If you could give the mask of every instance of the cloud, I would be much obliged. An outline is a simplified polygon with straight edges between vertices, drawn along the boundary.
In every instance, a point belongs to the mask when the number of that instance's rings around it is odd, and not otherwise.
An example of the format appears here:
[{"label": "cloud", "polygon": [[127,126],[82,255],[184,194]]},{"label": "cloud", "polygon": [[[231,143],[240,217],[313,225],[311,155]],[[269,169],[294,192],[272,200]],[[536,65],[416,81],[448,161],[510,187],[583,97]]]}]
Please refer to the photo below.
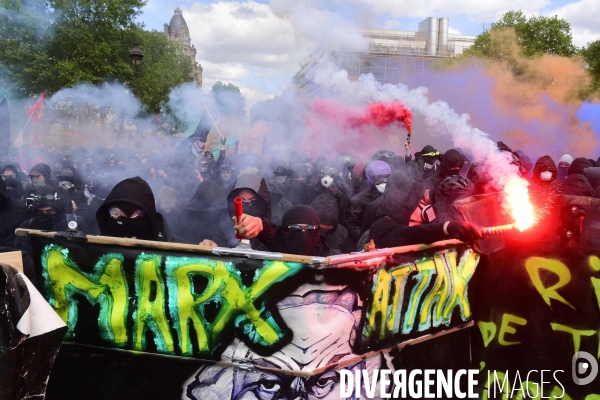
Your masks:
[{"label": "cloud", "polygon": [[596,0],[580,0],[543,13],[548,16],[552,16],[556,15],[560,18],[566,19],[571,24],[574,44],[578,46],[583,46],[589,42],[600,39],[600,27],[598,24],[598,15],[600,15],[600,1]]},{"label": "cloud", "polygon": [[519,0],[456,0],[452,1],[442,0],[436,0],[412,2],[399,2],[396,0],[362,0],[365,4],[370,4],[376,14],[383,14],[388,13],[393,16],[397,17],[412,18],[426,18],[432,16],[465,16],[470,20],[474,20],[484,22],[490,22],[498,20],[504,13],[510,10],[521,10],[527,14],[537,14],[551,3],[549,0],[533,0],[526,2]]},{"label": "cloud", "polygon": [[452,28],[453,27],[449,27],[448,30],[449,33],[452,34],[458,34],[458,35],[462,34],[460,30]]}]

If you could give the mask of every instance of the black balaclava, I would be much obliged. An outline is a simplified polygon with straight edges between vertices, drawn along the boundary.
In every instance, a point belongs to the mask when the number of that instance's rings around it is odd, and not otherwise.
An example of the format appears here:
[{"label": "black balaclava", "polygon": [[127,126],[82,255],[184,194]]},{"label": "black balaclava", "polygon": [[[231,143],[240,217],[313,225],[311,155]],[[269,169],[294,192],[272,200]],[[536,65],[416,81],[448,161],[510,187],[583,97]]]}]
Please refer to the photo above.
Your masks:
[{"label": "black balaclava", "polygon": [[[250,202],[243,201],[243,213],[251,216],[258,217],[266,217],[267,211],[267,205],[265,201],[253,190],[246,187],[245,189],[253,192],[256,197]],[[230,215],[234,216],[234,208],[233,201],[235,196],[228,199],[228,211]],[[244,189],[240,189],[240,191]]]},{"label": "black balaclava", "polygon": [[[104,202],[98,209],[96,213],[96,219],[102,235],[117,237],[134,237],[145,240],[161,240],[159,234],[162,233],[159,224],[159,216],[156,210],[155,198],[151,189],[147,182],[139,177],[132,177],[124,180],[118,183],[111,191],[106,198]],[[148,217],[137,220],[132,220],[128,218],[124,218],[117,220],[112,217],[109,210],[113,206],[117,207],[123,211],[127,217],[131,217],[132,213],[137,210],[144,210]]]},{"label": "black balaclava", "polygon": [[292,254],[315,256],[319,254],[321,239],[321,232],[314,235],[310,235],[304,232],[293,234],[286,234],[286,229],[289,225],[304,224],[316,226],[320,226],[320,221],[318,213],[312,207],[304,205],[299,205],[291,208],[283,215],[281,228],[282,232],[281,247],[282,252]]},{"label": "black balaclava", "polygon": [[[117,220],[112,218],[109,213],[108,222],[108,232],[104,233],[109,236],[130,238],[134,237],[138,239],[149,240],[154,240],[154,235],[152,223],[149,217],[138,220],[136,219],[124,218]],[[117,207],[123,211],[127,216],[131,216],[135,211],[140,209],[140,207],[130,203],[124,202],[114,202],[110,206],[105,212],[109,212],[110,207]]]},{"label": "black balaclava", "polygon": [[[0,179],[0,208],[2,207],[9,202],[11,196],[9,195],[9,191],[6,189],[5,180]],[[14,178],[10,178],[8,179],[12,179]]]},{"label": "black balaclava", "polygon": [[13,188],[10,190],[7,189],[8,193],[9,196],[18,200],[21,200],[24,194],[23,186],[19,180],[15,178],[8,178],[3,181],[3,182],[8,189],[8,187]]},{"label": "black balaclava", "polygon": [[455,149],[449,149],[444,155],[441,162],[441,172],[443,176],[458,175],[463,165],[464,165],[465,157]]},{"label": "black balaclava", "polygon": [[430,166],[430,168],[424,167],[427,169],[432,169],[432,168],[435,163],[435,161],[439,159],[439,153],[436,149],[429,145],[426,145],[421,151],[421,156],[424,160],[426,165]]},{"label": "black balaclava", "polygon": [[318,212],[320,223],[324,225],[330,225],[334,228],[326,231],[322,229],[322,233],[326,236],[329,236],[334,233],[338,225],[339,221],[339,211],[338,204],[336,200],[332,195],[326,194],[322,194],[315,199],[310,205]]}]

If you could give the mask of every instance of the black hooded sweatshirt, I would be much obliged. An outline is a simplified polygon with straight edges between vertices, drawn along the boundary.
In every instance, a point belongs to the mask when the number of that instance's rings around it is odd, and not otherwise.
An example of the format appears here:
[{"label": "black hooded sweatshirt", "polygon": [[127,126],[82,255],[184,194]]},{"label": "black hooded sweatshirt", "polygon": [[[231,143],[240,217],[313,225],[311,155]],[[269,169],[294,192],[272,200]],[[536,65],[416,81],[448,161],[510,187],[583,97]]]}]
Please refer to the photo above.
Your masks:
[{"label": "black hooded sweatshirt", "polygon": [[139,177],[135,177],[126,179],[118,183],[112,190],[103,203],[98,209],[96,213],[96,218],[101,234],[107,236],[122,237],[111,228],[111,217],[109,213],[109,208],[118,203],[127,203],[138,207],[147,213],[150,224],[150,231],[144,233],[152,240],[170,242],[183,242],[182,240],[174,236],[161,214],[156,211],[155,200],[153,193],[147,182]]},{"label": "black hooded sweatshirt", "polygon": [[377,216],[388,216],[400,224],[408,226],[411,214],[413,213],[423,195],[424,189],[423,183],[412,180],[403,170],[397,170],[389,178],[381,202]]},{"label": "black hooded sweatshirt", "polygon": [[206,239],[212,239],[219,225],[229,220],[225,199],[220,186],[217,182],[210,180],[205,180],[199,184],[195,193],[187,204],[183,208],[174,211],[172,218],[172,228],[174,233],[182,238],[187,242],[193,244],[197,244]]},{"label": "black hooded sweatshirt", "polygon": [[[427,144],[420,153],[415,154],[415,159],[406,163],[405,170],[408,176],[413,179],[417,181],[421,182],[436,174],[436,173],[440,166],[434,164],[437,157],[429,156],[424,157],[420,154],[428,154],[437,152],[438,151],[431,146]],[[431,169],[425,169],[425,164],[433,165]]]},{"label": "black hooded sweatshirt", "polygon": [[561,185],[559,189],[561,194],[567,195],[580,196],[592,196],[593,191],[592,187],[588,181],[583,174],[570,174]]},{"label": "black hooded sweatshirt", "polygon": [[361,229],[364,213],[367,206],[382,195],[375,186],[364,189],[350,200],[347,216],[347,225],[348,231],[352,239],[356,241],[360,238],[361,233]]},{"label": "black hooded sweatshirt", "polygon": [[[230,218],[234,216],[233,200],[244,188],[253,191],[262,201],[260,205],[262,209],[258,215],[252,215],[263,218],[263,223],[270,222],[271,214],[271,198],[264,178],[258,175],[245,173],[239,176],[232,190],[227,197],[227,206],[229,217],[227,220],[220,223],[212,239],[219,247],[227,247],[232,248],[237,246],[241,241],[235,237],[235,233],[233,227],[233,222]],[[256,238],[250,241],[251,245],[254,250],[266,250],[261,241]],[[248,214],[245,209],[244,213]]]},{"label": "black hooded sweatshirt", "polygon": [[15,229],[21,225],[27,216],[27,209],[25,204],[16,199],[10,197],[6,188],[4,181],[0,178],[0,247],[12,247],[15,240]]}]

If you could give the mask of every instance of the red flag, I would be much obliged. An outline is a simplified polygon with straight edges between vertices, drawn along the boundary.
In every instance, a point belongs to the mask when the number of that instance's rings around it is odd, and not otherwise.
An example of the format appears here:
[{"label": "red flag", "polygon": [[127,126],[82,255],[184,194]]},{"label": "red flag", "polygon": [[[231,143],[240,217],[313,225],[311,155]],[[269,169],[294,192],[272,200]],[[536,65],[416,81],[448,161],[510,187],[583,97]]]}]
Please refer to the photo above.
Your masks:
[{"label": "red flag", "polygon": [[43,92],[39,99],[34,104],[27,112],[27,113],[34,121],[34,123],[38,123],[41,119],[42,118],[44,113],[45,99],[45,92]]}]

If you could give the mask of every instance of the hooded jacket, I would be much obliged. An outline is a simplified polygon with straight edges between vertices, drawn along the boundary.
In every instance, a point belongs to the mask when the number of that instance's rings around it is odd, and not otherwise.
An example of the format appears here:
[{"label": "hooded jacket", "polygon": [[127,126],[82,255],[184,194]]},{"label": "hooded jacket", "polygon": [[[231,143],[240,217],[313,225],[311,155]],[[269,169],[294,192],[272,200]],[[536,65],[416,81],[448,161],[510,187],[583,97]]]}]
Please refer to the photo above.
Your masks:
[{"label": "hooded jacket", "polygon": [[593,189],[595,190],[596,188],[600,186],[600,167],[590,167],[586,169],[585,169],[583,174],[589,182]]},{"label": "hooded jacket", "polygon": [[173,235],[161,214],[156,211],[155,200],[153,193],[147,182],[139,177],[135,177],[126,179],[118,183],[112,190],[103,203],[98,209],[96,213],[96,218],[101,234],[107,234],[109,231],[109,209],[112,204],[123,202],[133,204],[146,212],[152,226],[153,234],[153,240],[171,242],[179,240]]},{"label": "hooded jacket", "polygon": [[326,235],[325,236],[325,240],[327,245],[333,252],[337,252],[341,250],[348,237],[348,232],[339,222],[339,214],[337,202],[332,196],[323,194],[313,201],[311,207],[319,214],[320,224],[334,226],[333,231]]},{"label": "hooded jacket", "polygon": [[[227,197],[227,206],[229,217],[226,221],[221,222],[213,236],[212,240],[220,247],[228,247],[232,248],[237,246],[241,241],[235,237],[235,233],[233,227],[233,222],[230,218],[234,216],[233,201],[243,189],[252,190],[258,197],[262,199],[266,207],[262,216],[263,220],[270,221],[271,213],[271,198],[265,181],[261,176],[254,174],[248,174],[246,173],[239,176],[233,188]],[[252,248],[256,250],[265,250],[265,248],[259,240],[255,238],[250,241]]]},{"label": "hooded jacket", "polygon": [[[415,154],[415,159],[411,161],[407,161],[405,170],[408,176],[413,179],[417,181],[421,182],[436,174],[439,166],[434,163],[437,157],[429,156],[422,156],[422,154],[428,154],[435,153],[438,151],[430,145],[426,145],[420,152]],[[434,166],[430,169],[425,170],[425,163]]]},{"label": "hooded jacket", "polygon": [[541,181],[540,176],[541,172],[549,171],[552,172],[552,178],[548,182],[552,182],[556,180],[558,172],[558,168],[552,158],[548,155],[544,155],[537,160],[533,169],[533,176],[532,181],[539,183],[546,183],[543,181]]},{"label": "hooded jacket", "polygon": [[0,247],[12,247],[15,240],[15,229],[19,227],[27,217],[27,209],[25,204],[9,196],[8,191],[3,180],[0,178]]},{"label": "hooded jacket", "polygon": [[579,174],[583,174],[585,169],[593,166],[591,162],[587,159],[582,157],[578,158],[576,158],[571,164],[568,171],[568,175]]},{"label": "hooded jacket", "polygon": [[363,217],[365,209],[369,204],[382,195],[377,189],[375,186],[364,189],[350,200],[347,216],[347,221],[348,231],[353,240],[357,240],[360,238],[360,234]]},{"label": "hooded jacket", "polygon": [[217,182],[211,180],[207,180],[200,183],[194,194],[187,204],[182,208],[174,211],[172,218],[172,228],[174,233],[182,238],[187,242],[193,244],[197,244],[206,239],[211,239],[220,224],[228,220],[228,216],[225,198],[222,193],[222,189]]},{"label": "hooded jacket", "polygon": [[409,220],[411,215],[417,206],[423,194],[424,190],[423,183],[410,179],[404,171],[400,170],[394,172],[389,178],[382,199],[377,216],[387,216],[391,218],[399,224],[408,226]]},{"label": "hooded jacket", "polygon": [[560,193],[565,195],[584,196],[592,196],[593,191],[592,187],[584,175],[580,174],[570,174],[565,180],[562,184],[560,189]]}]

